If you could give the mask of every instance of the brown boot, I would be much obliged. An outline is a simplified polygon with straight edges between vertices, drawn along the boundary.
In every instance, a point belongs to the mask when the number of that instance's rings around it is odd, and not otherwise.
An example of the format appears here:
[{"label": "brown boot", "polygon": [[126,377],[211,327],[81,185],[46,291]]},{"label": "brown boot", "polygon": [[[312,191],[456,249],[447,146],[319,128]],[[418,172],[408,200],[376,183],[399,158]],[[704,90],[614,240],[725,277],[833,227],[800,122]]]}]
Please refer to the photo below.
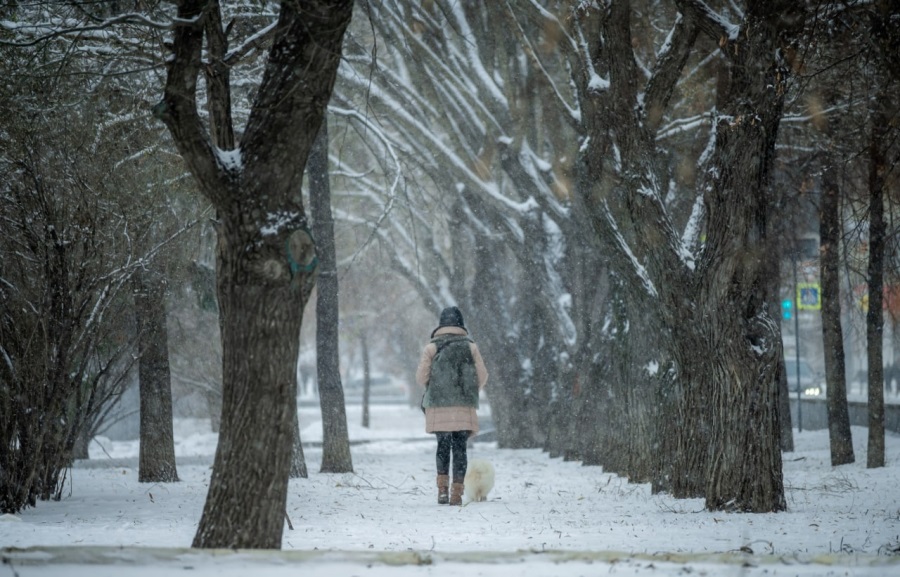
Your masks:
[{"label": "brown boot", "polygon": [[437,475],[438,499],[438,504],[444,505],[448,504],[449,498],[448,492],[449,486],[449,475],[441,475]]},{"label": "brown boot", "polygon": [[450,492],[449,504],[452,506],[460,506],[462,503],[462,497],[464,490],[464,484],[461,482],[455,482],[451,485]]}]

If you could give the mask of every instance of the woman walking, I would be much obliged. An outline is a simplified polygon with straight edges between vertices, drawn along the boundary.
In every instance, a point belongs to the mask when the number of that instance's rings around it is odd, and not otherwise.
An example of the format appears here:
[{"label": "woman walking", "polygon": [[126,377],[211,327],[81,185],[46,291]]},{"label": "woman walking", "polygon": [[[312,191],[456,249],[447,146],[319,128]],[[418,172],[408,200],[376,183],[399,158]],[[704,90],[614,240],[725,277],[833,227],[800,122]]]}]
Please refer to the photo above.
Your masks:
[{"label": "woman walking", "polygon": [[[460,310],[455,305],[444,309],[441,313],[438,326],[432,333],[430,342],[424,348],[416,375],[416,382],[425,388],[423,403],[426,420],[426,433],[435,433],[437,440],[437,450],[436,454],[438,499],[438,504],[461,505],[467,464],[467,437],[478,432],[477,410],[479,392],[487,382],[488,374],[477,346],[469,336]],[[450,484],[451,460],[452,464],[452,485]]]}]

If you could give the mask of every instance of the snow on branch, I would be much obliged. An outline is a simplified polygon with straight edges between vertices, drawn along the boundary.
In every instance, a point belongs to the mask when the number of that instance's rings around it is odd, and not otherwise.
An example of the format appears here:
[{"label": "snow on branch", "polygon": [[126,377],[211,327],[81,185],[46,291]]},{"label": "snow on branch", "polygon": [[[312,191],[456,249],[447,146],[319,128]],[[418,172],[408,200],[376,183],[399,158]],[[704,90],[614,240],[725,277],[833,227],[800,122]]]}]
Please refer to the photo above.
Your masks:
[{"label": "snow on branch", "polygon": [[[389,32],[402,35],[411,43],[415,45],[417,56],[427,58],[424,62],[417,59],[415,63],[424,69],[428,73],[436,89],[447,84],[446,92],[456,97],[451,101],[454,105],[470,108],[471,112],[467,116],[471,121],[480,118],[476,112],[480,112],[491,121],[492,125],[502,132],[504,124],[496,119],[496,110],[492,111],[481,98],[471,98],[471,105],[464,96],[479,92],[473,84],[473,76],[468,69],[460,69],[451,67],[446,56],[437,54],[422,40],[421,36],[413,31],[393,11],[388,11],[387,16],[379,25],[383,27],[395,24]],[[508,112],[508,103],[505,97],[494,100],[494,104],[504,113]],[[493,86],[494,91],[497,87],[487,73],[477,78],[486,78]],[[434,81],[434,74],[441,73],[441,82]],[[476,63],[466,59],[466,63],[473,67]],[[487,86],[483,88],[490,92],[491,88]],[[408,81],[397,85],[406,86]]]},{"label": "snow on branch", "polygon": [[646,269],[640,262],[634,254],[621,232],[609,207],[608,202],[603,200],[603,215],[608,225],[615,244],[630,262],[632,272],[636,275],[648,296],[655,298],[659,296],[658,292],[653,283]]},{"label": "snow on branch", "polygon": [[571,347],[575,345],[577,341],[578,332],[570,313],[572,302],[572,296],[566,289],[564,281],[556,268],[557,264],[564,258],[565,248],[565,237],[559,225],[551,218],[545,214],[541,215],[543,232],[548,241],[543,257],[545,273],[547,277],[547,286],[551,294],[550,304],[560,324],[560,331],[567,345]]},{"label": "snow on branch", "polygon": [[0,343],[0,351],[8,368],[13,380],[17,379],[16,378],[16,371],[15,366],[11,358],[5,348]]},{"label": "snow on branch", "polygon": [[0,20],[0,29],[4,29],[17,35],[32,38],[27,41],[8,41],[0,39],[0,45],[4,45],[20,47],[30,47],[55,38],[73,35],[81,36],[88,32],[104,30],[123,24],[134,24],[145,27],[160,30],[170,30],[178,26],[194,24],[201,16],[191,20],[177,19],[167,22],[156,21],[141,13],[126,13],[104,20],[96,24],[79,24],[67,19],[37,23]]},{"label": "snow on branch", "polygon": [[685,227],[682,237],[679,253],[680,258],[690,270],[694,270],[696,258],[693,252],[699,240],[701,231],[702,221],[705,215],[705,207],[702,193],[698,194],[693,205],[691,214]]},{"label": "snow on branch", "polygon": [[[392,113],[392,120],[401,124],[414,131],[420,141],[426,144],[432,155],[439,155],[445,159],[449,168],[453,168],[458,174],[465,176],[466,181],[485,194],[510,210],[517,212],[528,211],[532,205],[527,202],[518,202],[503,195],[495,183],[483,180],[467,162],[443,140],[441,135],[412,115],[402,104],[384,91],[376,84],[368,84],[359,87],[369,91],[369,97],[380,100]],[[360,83],[361,79],[351,76],[345,76],[346,80]]]},{"label": "snow on branch", "polygon": [[683,13],[694,18],[698,27],[721,46],[726,42],[735,42],[740,34],[740,26],[732,23],[722,14],[714,10],[701,0],[677,0]]},{"label": "snow on branch", "polygon": [[709,124],[713,116],[713,112],[705,112],[698,115],[685,118],[679,118],[673,120],[658,130],[656,136],[657,142],[688,132],[692,132],[704,126]]},{"label": "snow on branch", "polygon": [[602,76],[596,71],[588,40],[585,36],[583,27],[579,21],[576,28],[578,39],[578,58],[574,59],[580,61],[586,71],[588,80],[587,85],[587,90],[591,93],[597,94],[610,90],[610,83],[609,79]]},{"label": "snow on branch", "polygon": [[480,81],[479,85],[484,88],[489,95],[493,99],[505,109],[509,109],[509,104],[504,93],[500,90],[492,77],[484,67],[479,54],[475,36],[470,27],[463,12],[462,3],[458,2],[452,2],[452,12],[455,24],[463,40],[462,44],[465,51],[465,60]]},{"label": "snow on branch", "polygon": [[383,204],[381,214],[373,225],[371,224],[372,230],[365,242],[361,245],[350,259],[351,265],[356,259],[372,241],[393,209],[402,177],[402,173],[399,160],[394,148],[392,141],[381,129],[369,120],[369,118],[352,109],[344,109],[329,105],[328,112],[340,116],[352,119],[365,125],[367,130],[372,132],[381,142],[392,161],[395,168],[394,173],[394,179],[387,192],[387,202]]},{"label": "snow on branch", "polygon": [[232,174],[239,173],[243,168],[243,156],[240,147],[229,150],[224,150],[217,147],[213,147],[213,150],[218,163],[224,170]]},{"label": "snow on branch", "polygon": [[246,39],[238,46],[228,51],[223,58],[223,62],[229,66],[233,66],[245,56],[261,46],[274,36],[274,32],[278,22],[275,20],[267,26],[261,29]]},{"label": "snow on branch", "polygon": [[[554,101],[564,113],[563,117],[567,119],[574,127],[582,121],[582,112],[577,104],[573,105],[569,104],[559,89],[555,80],[547,70],[540,58],[530,39],[523,29],[512,8],[507,1],[506,6],[511,20],[515,25],[515,31],[521,43],[522,48],[536,70],[542,75],[556,97]],[[566,38],[569,38],[566,33]]]},{"label": "snow on branch", "polygon": [[644,100],[644,109],[645,121],[651,129],[657,129],[663,117],[663,112],[667,107],[675,87],[681,76],[682,71],[698,35],[698,27],[693,24],[693,19],[686,19],[679,13],[677,18],[661,48],[657,52],[656,64],[650,75]]}]

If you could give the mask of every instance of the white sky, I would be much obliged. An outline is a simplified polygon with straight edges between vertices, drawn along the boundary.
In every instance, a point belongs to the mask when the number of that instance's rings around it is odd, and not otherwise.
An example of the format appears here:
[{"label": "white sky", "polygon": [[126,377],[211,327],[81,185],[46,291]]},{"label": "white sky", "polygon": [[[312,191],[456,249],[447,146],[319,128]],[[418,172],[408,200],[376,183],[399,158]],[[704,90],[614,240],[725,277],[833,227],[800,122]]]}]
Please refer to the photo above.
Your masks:
[{"label": "white sky", "polygon": [[[788,512],[760,515],[705,512],[702,500],[677,500],[665,495],[650,495],[649,485],[636,485],[596,468],[550,458],[539,450],[501,450],[491,443],[477,443],[468,456],[488,459],[495,465],[497,480],[488,501],[456,508],[436,505],[433,438],[423,433],[423,416],[417,408],[373,405],[370,430],[361,429],[358,405],[347,408],[351,439],[371,442],[353,445],[354,474],[318,474],[322,450],[312,447],[304,449],[311,478],[290,481],[288,512],[295,529],[285,527],[282,552],[214,553],[188,550],[204,503],[216,439],[205,420],[178,420],[176,426],[179,484],[141,484],[137,482],[137,442],[102,442],[92,444],[92,461],[77,464],[62,502],[43,502],[15,517],[0,518],[0,547],[32,548],[24,551],[4,550],[0,577],[87,577],[185,574],[198,577],[356,575],[369,577],[442,575],[527,576],[635,575],[860,576],[900,575],[900,554],[887,552],[900,546],[900,436],[888,433],[887,468],[866,470],[866,428],[853,428],[857,463],[836,468],[830,466],[826,431],[794,433],[798,451],[785,455],[784,470]],[[321,426],[317,408],[301,410],[304,442],[321,441]],[[387,564],[427,558],[429,564]]]}]

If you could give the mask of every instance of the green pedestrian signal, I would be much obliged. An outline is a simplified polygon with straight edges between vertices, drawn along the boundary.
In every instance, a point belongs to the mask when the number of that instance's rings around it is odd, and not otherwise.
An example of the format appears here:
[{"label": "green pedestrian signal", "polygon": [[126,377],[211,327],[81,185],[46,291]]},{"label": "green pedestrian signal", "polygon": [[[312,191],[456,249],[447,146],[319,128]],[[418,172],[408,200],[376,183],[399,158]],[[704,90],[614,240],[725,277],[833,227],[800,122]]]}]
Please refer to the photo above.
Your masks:
[{"label": "green pedestrian signal", "polygon": [[792,318],[793,310],[793,303],[791,299],[786,299],[782,301],[782,318],[785,320],[789,320]]}]

